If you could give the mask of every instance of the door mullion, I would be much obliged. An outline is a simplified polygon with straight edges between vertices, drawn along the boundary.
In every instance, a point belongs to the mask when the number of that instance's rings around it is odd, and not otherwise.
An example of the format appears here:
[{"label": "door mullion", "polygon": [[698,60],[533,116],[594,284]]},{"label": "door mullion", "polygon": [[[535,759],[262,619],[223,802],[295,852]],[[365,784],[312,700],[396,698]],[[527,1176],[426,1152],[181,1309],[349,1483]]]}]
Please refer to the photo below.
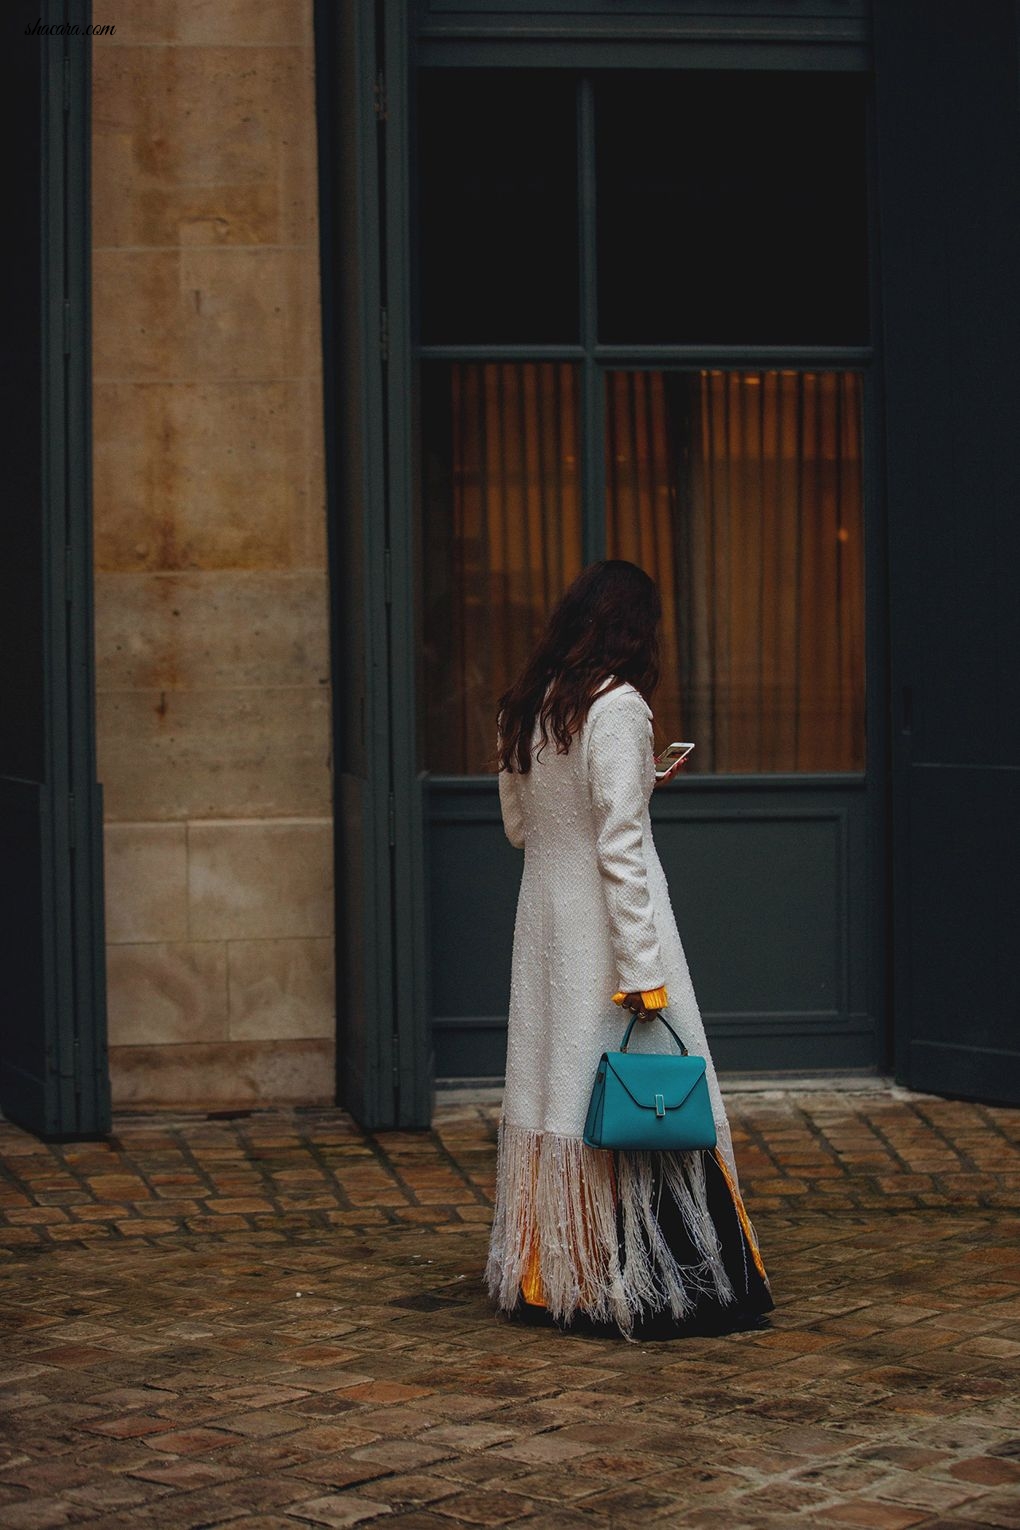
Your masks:
[{"label": "door mullion", "polygon": [[605,525],[603,439],[604,416],[602,372],[593,355],[597,341],[597,275],[594,89],[592,76],[580,76],[577,86],[577,147],[579,227],[578,236],[580,328],[584,359],[581,365],[580,430],[581,441],[582,557],[587,564],[605,555]]},{"label": "door mullion", "polygon": [[589,358],[583,363],[581,383],[582,495],[582,554],[586,565],[606,556],[605,498],[604,467],[602,445],[604,437],[604,400],[603,375],[597,364]]},{"label": "door mullion", "polygon": [[385,237],[383,248],[389,320],[385,410],[388,424],[388,517],[391,582],[388,673],[393,831],[391,841],[391,941],[394,994],[392,1042],[395,1125],[402,1127],[425,1127],[431,1120],[432,1071],[431,1040],[425,988],[424,867],[424,824],[417,752],[415,569],[417,552],[414,525],[413,467],[411,284],[406,251],[410,244],[411,190],[410,87],[406,16],[402,4],[380,7],[380,25],[385,25],[384,47],[388,106],[384,139]]}]

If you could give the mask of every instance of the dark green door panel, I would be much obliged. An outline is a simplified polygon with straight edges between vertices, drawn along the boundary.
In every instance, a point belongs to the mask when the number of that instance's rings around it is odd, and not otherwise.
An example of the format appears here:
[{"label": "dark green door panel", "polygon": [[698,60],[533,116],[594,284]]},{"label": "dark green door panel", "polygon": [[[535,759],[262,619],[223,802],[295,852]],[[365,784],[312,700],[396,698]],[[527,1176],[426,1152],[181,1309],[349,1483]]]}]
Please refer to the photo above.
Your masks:
[{"label": "dark green door panel", "polygon": [[333,695],[338,1099],[366,1126],[392,1125],[395,1112],[393,990],[390,961],[392,873],[388,833],[389,739],[386,696],[388,652],[383,576],[386,513],[382,474],[384,387],[377,338],[380,297],[379,158],[372,106],[377,46],[373,7],[358,3],[344,8],[316,6],[323,302],[325,435],[329,515]]},{"label": "dark green door panel", "polygon": [[1016,935],[1020,928],[1020,888],[1016,872],[1016,834],[1003,834],[1003,825],[1020,825],[1020,771],[919,765],[911,772],[910,829],[910,867],[912,878],[909,948],[916,961],[910,973],[912,1029],[908,1062],[910,1080],[937,1092],[1020,1101],[1020,1047],[1016,1024],[1020,1011],[1020,970],[1016,958]]},{"label": "dark green door panel", "polygon": [[42,783],[0,780],[0,850],[4,872],[0,882],[0,911],[7,990],[0,1057],[1,1096],[5,1114],[41,1133],[51,1132],[73,1105],[62,1084],[72,1076],[73,1039],[58,1027],[59,997],[67,1004],[62,971],[56,956],[53,877],[49,874],[53,856],[53,829],[48,792]]},{"label": "dark green door panel", "polygon": [[406,171],[405,4],[316,2],[315,15],[320,182],[325,428],[329,517],[332,638],[338,1033],[338,1098],[362,1124],[374,1128],[427,1126],[430,1117],[431,1075],[424,993],[423,836],[414,756],[415,736],[412,515],[409,505],[407,275],[403,236]]},{"label": "dark green door panel", "polygon": [[83,35],[26,35],[26,27],[77,25],[82,33],[91,13],[85,0],[8,6],[3,86],[20,138],[8,156],[7,207],[10,228],[0,330],[5,507],[0,526],[0,954],[6,988],[0,1027],[0,1102],[6,1115],[43,1136],[88,1136],[108,1130],[110,1106],[106,1056],[101,793],[95,778],[94,697],[92,644],[88,269],[89,42]]},{"label": "dark green door panel", "polygon": [[510,845],[503,830],[494,781],[465,778],[442,781],[434,777],[427,786],[431,998],[437,1077],[495,1077],[503,1075],[513,927],[524,854]]},{"label": "dark green door panel", "polygon": [[1020,988],[1015,970],[1020,911],[1015,851],[1020,839],[1020,714],[1015,704],[1020,630],[1015,574],[1020,560],[1020,462],[1016,450],[1020,340],[1020,164],[1018,160],[1018,11],[1012,0],[989,0],[979,11],[956,1],[903,0],[876,10],[876,85],[878,116],[891,645],[894,971],[898,1075],[916,1088],[1020,1103]]},{"label": "dark green door panel", "polygon": [[756,797],[752,787],[738,804],[731,797],[706,806],[683,799],[667,801],[656,818],[656,841],[670,884],[673,906],[719,1066],[747,1069],[871,1066],[875,1061],[874,1029],[867,1000],[863,911],[866,905],[865,793],[860,786],[841,795],[831,789]]},{"label": "dark green door panel", "polygon": [[[874,1067],[877,1060],[876,995],[869,993],[867,792],[862,782],[813,779],[792,783],[736,783],[688,782],[652,802],[656,844],[668,879],[674,911],[717,1063],[722,1068],[752,1070]],[[433,1005],[439,1077],[496,1077],[503,1073],[513,925],[523,858],[505,839],[493,780],[434,778],[429,787]]]}]

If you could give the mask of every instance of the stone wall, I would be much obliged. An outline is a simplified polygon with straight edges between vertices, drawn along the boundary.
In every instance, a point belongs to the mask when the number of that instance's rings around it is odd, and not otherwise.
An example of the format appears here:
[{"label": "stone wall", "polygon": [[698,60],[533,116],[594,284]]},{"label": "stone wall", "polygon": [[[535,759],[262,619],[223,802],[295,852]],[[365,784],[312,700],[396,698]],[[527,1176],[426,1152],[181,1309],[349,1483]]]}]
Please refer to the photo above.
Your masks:
[{"label": "stone wall", "polygon": [[116,23],[115,36],[95,40],[93,56],[93,322],[95,535],[99,773],[105,788],[109,1006],[112,1076],[115,1104],[243,1105],[271,1101],[323,1102],[333,1098],[333,1036],[329,690],[311,0],[96,0],[94,21]]}]

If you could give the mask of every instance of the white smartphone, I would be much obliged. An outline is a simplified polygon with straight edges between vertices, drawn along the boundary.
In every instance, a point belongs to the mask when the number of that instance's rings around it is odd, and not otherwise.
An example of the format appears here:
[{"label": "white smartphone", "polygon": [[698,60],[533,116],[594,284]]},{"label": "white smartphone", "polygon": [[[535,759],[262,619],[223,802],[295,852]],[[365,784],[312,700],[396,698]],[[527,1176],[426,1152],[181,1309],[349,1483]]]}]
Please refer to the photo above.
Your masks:
[{"label": "white smartphone", "polygon": [[662,779],[678,761],[685,759],[695,747],[694,742],[672,742],[656,760],[655,774],[657,779]]}]

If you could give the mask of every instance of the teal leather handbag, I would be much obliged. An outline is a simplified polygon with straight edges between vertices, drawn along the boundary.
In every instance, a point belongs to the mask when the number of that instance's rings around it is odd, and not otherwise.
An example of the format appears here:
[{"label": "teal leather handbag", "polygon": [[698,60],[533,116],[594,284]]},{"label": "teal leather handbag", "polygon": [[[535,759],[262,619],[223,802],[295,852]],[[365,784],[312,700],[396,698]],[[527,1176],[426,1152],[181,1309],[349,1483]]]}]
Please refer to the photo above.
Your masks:
[{"label": "teal leather handbag", "polygon": [[627,1047],[637,1016],[630,1020],[619,1052],[602,1053],[590,1099],[583,1137],[585,1145],[602,1149],[687,1151],[715,1148],[717,1138],[706,1076],[706,1059],[691,1055],[661,1012],[658,1016],[681,1048],[681,1054],[627,1053]]}]

